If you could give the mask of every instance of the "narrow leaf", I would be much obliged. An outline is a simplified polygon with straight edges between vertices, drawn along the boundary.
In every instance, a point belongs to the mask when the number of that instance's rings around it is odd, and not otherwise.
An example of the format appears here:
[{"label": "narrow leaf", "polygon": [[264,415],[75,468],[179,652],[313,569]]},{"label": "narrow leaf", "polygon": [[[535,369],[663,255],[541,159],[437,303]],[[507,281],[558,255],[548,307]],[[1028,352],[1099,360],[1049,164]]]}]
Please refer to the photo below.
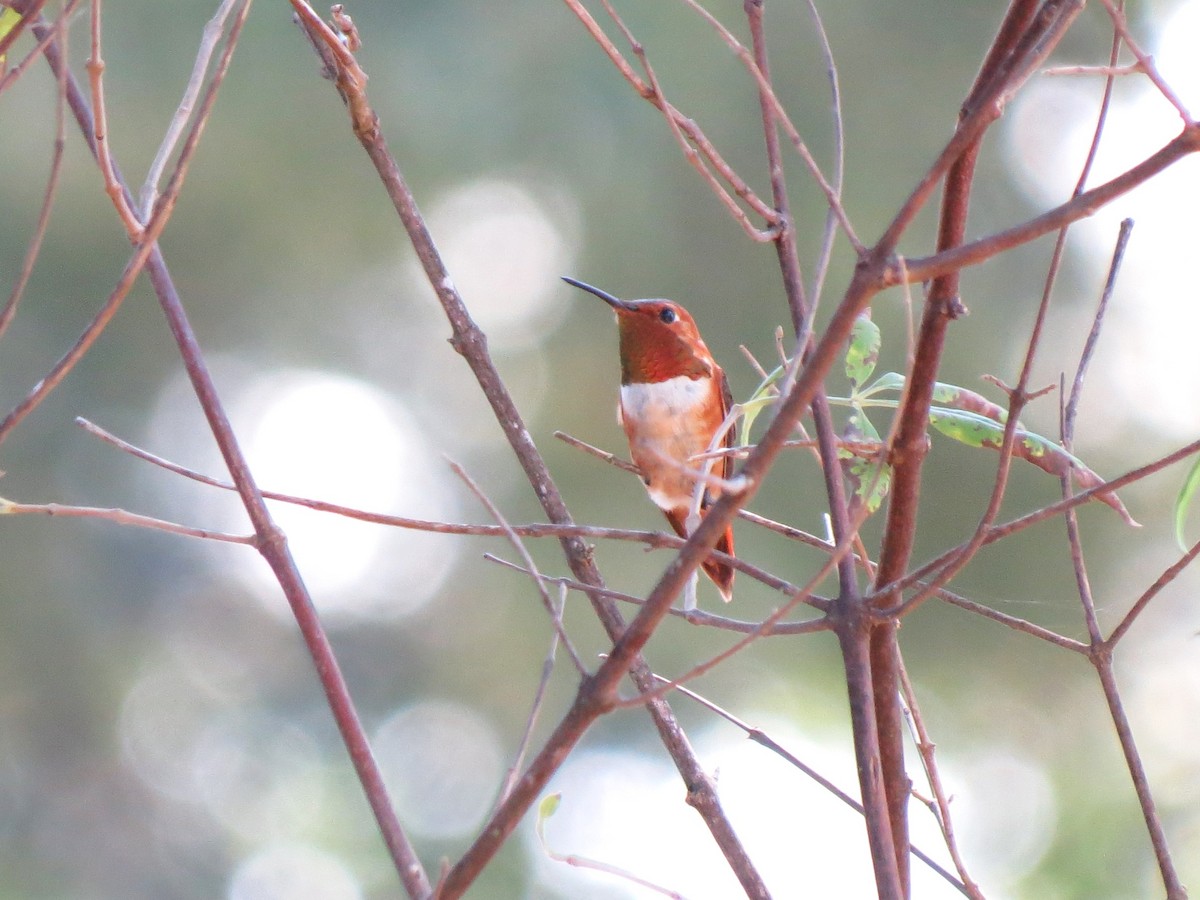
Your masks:
[{"label": "narrow leaf", "polygon": [[779,366],[766,377],[747,401],[742,404],[743,412],[739,427],[740,435],[739,443],[744,446],[750,443],[751,430],[755,421],[762,410],[774,403],[777,398],[776,393],[772,391],[773,385],[784,375],[784,366]]},{"label": "narrow leaf", "polygon": [[1191,467],[1176,499],[1174,509],[1175,537],[1181,550],[1188,550],[1184,533],[1184,528],[1191,503],[1200,487],[1200,455]]},{"label": "narrow leaf", "polygon": [[863,313],[856,318],[848,344],[845,359],[845,372],[855,391],[869,378],[877,364],[881,342],[881,334],[877,325],[870,319],[868,314]]},{"label": "narrow leaf", "polygon": [[[1086,491],[1104,483],[1104,479],[1058,444],[1040,435],[1017,428],[1012,455],[1031,463],[1047,472],[1061,477],[1072,471],[1077,484]],[[1004,426],[990,418],[968,411],[936,407],[930,410],[929,421],[936,430],[966,445],[999,450],[1003,442]],[[1114,491],[1096,494],[1096,499],[1114,509],[1128,525],[1139,527]]]}]

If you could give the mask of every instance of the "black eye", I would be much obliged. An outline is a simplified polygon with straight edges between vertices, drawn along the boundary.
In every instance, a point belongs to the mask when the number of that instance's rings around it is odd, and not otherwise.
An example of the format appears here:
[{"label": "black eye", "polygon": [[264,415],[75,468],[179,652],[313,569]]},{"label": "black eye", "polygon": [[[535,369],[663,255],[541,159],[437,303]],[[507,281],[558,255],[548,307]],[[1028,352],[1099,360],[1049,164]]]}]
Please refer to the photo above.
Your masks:
[{"label": "black eye", "polygon": [[659,320],[666,324],[671,324],[675,322],[678,317],[676,313],[673,309],[666,307],[659,312]]}]

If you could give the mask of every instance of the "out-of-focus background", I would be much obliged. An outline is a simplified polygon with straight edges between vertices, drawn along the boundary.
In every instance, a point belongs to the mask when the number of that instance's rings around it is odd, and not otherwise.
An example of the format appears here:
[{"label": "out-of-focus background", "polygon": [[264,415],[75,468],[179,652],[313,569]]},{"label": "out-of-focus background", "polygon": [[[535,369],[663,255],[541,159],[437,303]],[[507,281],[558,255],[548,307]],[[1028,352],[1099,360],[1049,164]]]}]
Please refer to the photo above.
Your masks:
[{"label": "out-of-focus background", "polygon": [[[0,898],[386,898],[400,891],[282,596],[252,550],[97,523],[22,517],[3,522],[0,566]],[[624,296],[669,296],[687,303],[742,399],[758,381],[737,346],[773,365],[775,327],[788,322],[772,248],[751,243],[685,162],[659,114],[634,94],[560,2],[443,3],[361,0],[348,8],[362,33],[370,95],[438,243],[578,521],[624,527],[663,527],[636,480],[552,439],[555,429],[623,453],[613,414],[617,379],[614,323],[603,305],[557,280],[569,273]],[[489,517],[446,466],[458,460],[515,523],[543,518],[465,366],[388,202],[285,3],[256,4],[162,248],[262,486],[402,515],[479,522]],[[504,542],[381,529],[281,507],[277,511],[326,621],[406,823],[431,871],[469,843],[513,757],[551,632],[527,578],[482,560],[484,551],[514,557]],[[1124,898],[1162,893],[1138,810],[1095,678],[1081,658],[933,601],[905,621],[901,642],[935,740],[967,861],[990,897]],[[1121,218],[1138,222],[1089,383],[1075,450],[1098,472],[1111,477],[1197,437],[1199,357],[1189,347],[1200,316],[1194,273],[1200,169],[1193,159],[1074,229],[1032,384],[1039,388],[1073,372]],[[209,528],[248,530],[236,501],[121,454],[71,424],[79,415],[176,462],[224,474],[152,294],[139,285],[90,355],[0,450],[1,494],[21,501],[121,507]],[[839,69],[846,129],[846,207],[864,241],[873,242],[946,138],[1002,10],[996,2],[821,3]],[[697,899],[738,894],[643,714],[625,711],[598,724],[554,781],[563,805],[545,829],[552,849],[610,862]],[[872,895],[858,816],[730,725],[682,697],[674,704],[776,897]],[[1184,880],[1200,883],[1200,671],[1195,574],[1186,572],[1154,601],[1117,654],[1120,683]],[[68,348],[113,286],[130,250],[81,141],[70,127],[63,181],[46,244],[16,322],[0,344],[0,407],[9,410]],[[693,686],[853,792],[855,784],[838,651],[830,636],[763,640]],[[973,200],[972,236],[1015,223],[1070,196],[1092,130],[1100,78],[1039,76],[988,136]],[[132,183],[139,184],[186,81],[211,4],[129,0],[103,8],[111,148]],[[766,197],[757,97],[735,57],[683,4],[653,3],[624,10],[673,102],[697,120],[740,173]],[[1015,381],[1050,252],[1046,239],[965,273],[963,297],[971,315],[952,325],[943,378],[1003,399],[980,375]],[[1176,555],[1169,510],[1185,470],[1179,465],[1123,493],[1140,531],[1099,505],[1081,512],[1092,585],[1109,628]],[[1086,637],[1059,521],[985,550],[953,586],[971,598],[1077,638]],[[37,216],[53,140],[52,79],[40,64],[0,98],[0,282],[9,290]],[[830,100],[824,61],[804,4],[771,3],[767,12],[776,89],[827,172],[831,166]],[[963,540],[983,510],[996,458],[934,437],[916,561]],[[650,896],[627,883],[550,861],[528,829],[506,847],[472,897],[617,898]],[[1176,133],[1180,120],[1142,77],[1120,79],[1094,184],[1146,156]],[[1181,0],[1137,4],[1132,24],[1180,96],[1200,107],[1200,8]],[[752,509],[822,534],[819,470],[800,454],[782,462]],[[732,638],[668,621],[648,649],[656,670],[675,674],[728,646]],[[740,524],[740,554],[797,583],[807,579],[819,557]],[[613,587],[644,593],[669,557],[604,543],[597,559]],[[1112,32],[1100,7],[1084,12],[1053,64],[1101,64]],[[821,198],[793,157],[789,173],[805,265],[811,266],[824,216]],[[893,291],[873,307],[885,339],[880,371],[904,365],[904,297]],[[1057,480],[1018,464],[1004,512],[1011,516],[1054,500]],[[605,647],[583,601],[571,597],[566,622],[587,659]],[[780,601],[743,577],[731,614],[760,618]],[[539,735],[570,700],[573,677],[560,661]],[[1057,435],[1057,392],[1025,412],[1029,428]],[[822,302],[835,303],[853,262],[840,245]],[[930,252],[932,216],[926,214],[902,247],[912,256]],[[914,807],[915,838],[941,858],[931,816]],[[556,543],[531,546],[544,572],[565,573]],[[916,897],[954,895],[918,863]],[[719,2],[711,10],[743,34],[741,3]],[[75,72],[87,57],[85,17],[71,33]],[[700,604],[715,609],[716,593],[701,583]]]}]

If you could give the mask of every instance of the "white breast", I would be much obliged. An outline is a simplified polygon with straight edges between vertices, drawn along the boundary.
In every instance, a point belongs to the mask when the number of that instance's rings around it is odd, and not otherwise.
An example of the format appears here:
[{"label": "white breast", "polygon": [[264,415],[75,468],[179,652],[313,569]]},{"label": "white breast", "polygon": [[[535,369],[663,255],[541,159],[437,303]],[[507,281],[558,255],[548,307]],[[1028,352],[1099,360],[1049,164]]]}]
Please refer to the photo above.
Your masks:
[{"label": "white breast", "polygon": [[695,483],[681,467],[696,468],[690,458],[707,450],[711,434],[705,433],[701,418],[687,415],[707,398],[708,380],[679,376],[662,382],[622,385],[619,418],[629,439],[631,454],[647,482],[647,490],[655,504],[666,511],[688,505]]},{"label": "white breast", "polygon": [[686,376],[679,376],[659,382],[621,385],[621,408],[623,416],[640,421],[678,416],[690,411],[706,397],[708,385],[706,379],[693,379]]}]

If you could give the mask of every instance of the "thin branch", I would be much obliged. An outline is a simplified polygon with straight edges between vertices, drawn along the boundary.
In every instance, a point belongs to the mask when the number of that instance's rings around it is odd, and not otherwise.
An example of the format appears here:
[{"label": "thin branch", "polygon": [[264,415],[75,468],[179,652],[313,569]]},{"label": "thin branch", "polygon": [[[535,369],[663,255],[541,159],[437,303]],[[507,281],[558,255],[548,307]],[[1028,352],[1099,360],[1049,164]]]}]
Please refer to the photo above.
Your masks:
[{"label": "thin branch", "polygon": [[[1089,658],[1096,670],[1141,809],[1149,837],[1168,898],[1186,897],[1186,891],[1173,863],[1169,843],[1150,788],[1148,776],[1121,698],[1113,669],[1112,654],[1115,643],[1104,639],[1085,562],[1076,509],[1066,512],[1065,523],[1077,588],[1091,644]],[[1122,223],[1103,291],[1073,381],[1072,391],[1063,415],[1063,443],[1069,450],[1073,443],[1075,422],[1086,371],[1096,348],[1105,313],[1115,285],[1132,227],[1132,221],[1126,218]],[[1069,472],[1062,479],[1063,497],[1070,497],[1073,488]],[[1120,38],[1115,32],[1112,53],[1115,60]],[[1146,600],[1156,592],[1142,594]],[[1107,85],[1111,91],[1111,77]]]},{"label": "thin branch", "polygon": [[1144,68],[1138,61],[1127,65],[1108,65],[1104,66],[1084,65],[1070,65],[1058,66],[1045,69],[1042,74],[1049,76],[1091,76],[1120,77],[1144,73]]},{"label": "thin branch", "polygon": [[1164,588],[1175,580],[1200,554],[1200,541],[1188,549],[1175,563],[1170,566],[1142,593],[1116,627],[1106,641],[1107,646],[1115,648],[1150,602]]},{"label": "thin branch", "polygon": [[943,273],[981,263],[1001,253],[1092,215],[1109,203],[1158,175],[1162,171],[1200,149],[1200,125],[1191,124],[1161,149],[1127,171],[1055,208],[1016,226],[955,248],[929,256],[907,259],[907,271],[903,273],[894,268],[887,271],[882,286],[890,286],[901,283],[902,279],[914,283],[922,282]]},{"label": "thin branch", "polygon": [[[14,317],[39,255],[44,238],[47,231],[61,173],[65,139],[65,112],[66,82],[60,73],[56,80],[55,136],[48,177],[39,214],[17,278],[0,315],[0,337],[6,332]],[[55,24],[52,36],[46,40],[56,39],[80,0],[70,0]],[[22,24],[37,14],[37,9],[47,1],[43,0],[23,15]],[[0,55],[20,26],[18,26],[0,41]],[[66,49],[65,41],[60,44]]]},{"label": "thin branch", "polygon": [[[845,157],[845,134],[838,69],[825,27],[814,0],[806,1],[820,44],[830,85],[833,153],[833,173],[830,184],[838,205],[831,204],[827,214],[819,252],[813,268],[813,281],[809,291],[811,301],[808,320],[805,324],[805,333],[811,331],[813,318],[819,306],[825,280],[831,260],[833,247],[839,221],[845,217],[844,211],[839,217],[844,181]],[[849,231],[851,243],[860,256],[864,249]],[[842,226],[848,225],[848,219]]]},{"label": "thin branch", "polygon": [[181,100],[164,135],[163,139],[148,172],[139,196],[140,212],[142,219],[148,218],[158,197],[158,187],[166,167],[167,162],[184,131],[202,89],[205,76],[225,27],[226,21],[241,0],[222,0],[220,7],[204,27],[200,44],[189,80]]},{"label": "thin branch", "polygon": [[756,242],[765,243],[773,240],[783,226],[778,216],[765,230],[757,228],[706,164],[703,157],[691,144],[674,116],[668,111],[672,108],[668,102],[642,44],[636,40],[606,1],[605,6],[631,44],[632,51],[641,64],[656,101],[654,105],[662,112],[670,130],[686,161],[697,171],[747,235]]},{"label": "thin branch", "polygon": [[[469,365],[548,517],[556,524],[573,524],[572,518],[488,352],[485,337],[473,320],[447,271],[412,194],[383,137],[379,121],[365,94],[366,76],[351,53],[303,0],[290,0],[305,32],[333,67],[329,73],[347,105],[353,131],[374,164],[454,333],[450,343]],[[622,671],[628,671],[640,691],[652,685],[650,671],[636,650],[623,656],[621,669],[584,680],[571,707],[515,787],[469,849],[439,882],[439,895],[444,898],[460,897],[512,832],[564,758],[594,720],[607,709]],[[666,702],[656,702],[648,707],[654,724],[689,789],[689,802],[697,809],[749,898],[766,898],[770,894],[721,808],[712,780],[699,762]],[[562,538],[562,549],[575,576],[589,585],[604,586],[589,549],[579,538]],[[616,604],[601,595],[589,593],[593,607],[609,636],[618,643],[628,630]],[[684,578],[701,563],[701,558],[688,559]],[[679,567],[681,556],[671,566]]]},{"label": "thin branch", "polygon": [[102,0],[91,0],[91,53],[86,65],[89,77],[94,115],[94,138],[97,157],[104,179],[105,189],[127,231],[131,243],[136,245],[142,241],[145,225],[138,217],[114,170],[109,145],[106,106],[102,78],[105,66],[101,53]]},{"label": "thin branch", "polygon": [[1196,121],[1191,115],[1181,100],[1161,76],[1151,56],[1143,51],[1129,30],[1124,8],[1124,2],[1116,3],[1112,0],[1101,0],[1111,19],[1116,32],[1135,57],[1140,68],[1162,95],[1177,111],[1186,127],[1193,125]]},{"label": "thin branch", "polygon": [[[787,135],[811,175],[824,194],[831,213],[842,228],[852,246],[860,256],[866,249],[857,236],[841,203],[841,156],[838,152],[839,166],[833,185],[827,180],[774,91],[769,75],[762,67],[759,60],[714,16],[696,0],[682,0],[685,4],[698,13],[717,33],[738,58],[755,81],[761,97],[770,108],[770,115],[774,117]],[[832,68],[832,56],[818,18],[818,27],[825,45],[826,57],[833,73],[835,100],[837,92],[836,79],[836,70]]]},{"label": "thin branch", "polygon": [[[511,792],[525,765],[525,759],[532,744],[533,734],[546,698],[549,684],[554,669],[560,637],[559,627],[555,627],[550,637],[550,643],[543,664],[528,716],[513,761],[506,774],[497,795],[496,806],[502,803]],[[565,585],[560,585],[557,604],[552,606],[552,618],[559,624],[565,607],[569,588]],[[544,577],[530,569],[529,574],[539,582],[539,586],[547,581]]]},{"label": "thin branch", "polygon": [[697,124],[656,94],[651,86],[641,79],[595,20],[579,0],[564,0],[565,5],[577,16],[588,32],[625,79],[641,97],[660,109],[671,118],[696,148],[710,163],[715,171],[730,184],[736,194],[758,215],[771,225],[775,224],[776,212],[759,197],[725,160]]},{"label": "thin branch", "polygon": [[[1006,522],[991,526],[984,535],[982,546],[986,546],[1091,501],[1098,494],[1112,492],[1141,480],[1181,460],[1200,452],[1200,439],[1142,466],[1133,469],[1120,476]],[[875,588],[867,598],[870,599],[910,588],[919,583],[934,576],[941,568],[958,557],[968,544],[965,542],[943,552],[928,562],[909,572],[897,581]],[[904,615],[916,604],[911,600],[907,600],[899,606],[879,611],[882,616]]]},{"label": "thin branch", "polygon": [[17,22],[10,27],[7,32],[0,37],[0,73],[2,73],[4,60],[8,51],[26,29],[27,25],[38,16],[48,0],[32,0],[22,9],[14,9],[20,17]]},{"label": "thin branch", "polygon": [[928,783],[935,797],[935,813],[946,846],[961,881],[960,888],[965,895],[975,900],[985,900],[982,891],[970,876],[958,847],[950,814],[949,802],[936,764],[935,745],[930,737],[919,709],[915,692],[902,659],[899,666],[900,684],[907,715]]},{"label": "thin branch", "polygon": [[[41,10],[49,0],[26,0],[25,4],[7,3],[21,17],[0,40],[0,93],[2,93],[18,80],[24,73],[43,53],[47,44],[63,30],[69,19],[66,10],[57,18],[53,27],[53,35],[40,38],[36,46],[24,57],[20,63],[5,72],[6,53],[25,30],[28,24],[38,19]],[[72,4],[72,14],[77,4]]]},{"label": "thin branch", "polygon": [[[171,214],[231,59],[251,4],[245,0],[230,27],[227,41],[183,146],[173,172],[120,283],[89,330],[91,342],[115,312],[138,271],[145,266],[209,425],[238,489],[255,530],[255,546],[271,566],[292,609],[313,661],[334,717],[392,857],[411,896],[426,896],[430,888],[426,875],[391,806],[387,791],[331,646],[281,533],[271,518],[237,442],[156,240]],[[99,157],[100,144],[86,99],[69,73],[64,77],[65,63],[54,41],[46,47],[46,58],[57,76],[68,78],[68,102],[79,127],[95,156]],[[114,161],[110,169],[128,207],[133,201]],[[86,348],[76,345],[66,366],[58,366],[59,380]],[[8,418],[0,427],[0,440],[11,426]],[[48,32],[44,25],[34,25],[40,39]]]},{"label": "thin branch", "polygon": [[520,537],[512,527],[499,509],[459,463],[447,460],[452,470],[476,497],[498,524],[505,536],[521,558],[540,597],[550,617],[554,632],[566,648],[577,671],[583,678],[589,674],[587,669],[566,632],[561,618],[541,579],[540,574],[529,552]]},{"label": "thin branch", "polygon": [[[268,490],[259,490],[264,498],[361,521],[392,527],[436,533],[477,536],[552,538],[587,538],[599,540],[608,539],[642,543],[653,549],[677,549],[683,546],[685,540],[672,533],[585,525],[540,523],[517,525],[490,525],[436,521],[368,511],[329,502]],[[208,476],[172,462],[122,440],[82,417],[76,417],[76,423],[98,438],[138,458],[197,482],[228,491],[237,490],[235,484]],[[748,576],[779,592],[792,596],[797,590],[796,586],[742,559],[714,550],[714,557],[731,565]],[[828,600],[812,594],[804,601],[821,610],[828,609]]]},{"label": "thin branch", "polygon": [[[786,622],[778,622],[764,630],[762,622],[737,620],[696,609],[689,611],[673,607],[669,614],[697,626],[745,634],[760,631],[764,637],[787,635],[808,634],[830,629],[825,618]],[[638,607],[646,602],[642,598],[608,588],[597,588],[570,578],[539,573],[538,577],[546,583],[555,585],[586,594],[598,593],[607,598]],[[485,552],[483,559],[525,574],[531,574],[523,566]]]},{"label": "thin branch", "polygon": [[123,526],[136,527],[219,542],[236,543],[254,546],[256,538],[252,535],[241,535],[198,528],[131,512],[118,508],[107,508],[85,507],[54,503],[44,504],[20,503],[0,497],[0,515],[17,515],[28,514],[67,518],[97,519]]},{"label": "thin branch", "polygon": [[[779,756],[843,803],[860,814],[864,814],[864,808],[856,799],[787,750],[762,729],[751,725],[709,699],[685,686],[678,686],[677,690],[744,732],[747,738]],[[913,845],[912,854],[965,895],[970,896],[963,884],[929,855]],[[662,676],[654,675],[657,680],[664,683],[669,681]]]}]

